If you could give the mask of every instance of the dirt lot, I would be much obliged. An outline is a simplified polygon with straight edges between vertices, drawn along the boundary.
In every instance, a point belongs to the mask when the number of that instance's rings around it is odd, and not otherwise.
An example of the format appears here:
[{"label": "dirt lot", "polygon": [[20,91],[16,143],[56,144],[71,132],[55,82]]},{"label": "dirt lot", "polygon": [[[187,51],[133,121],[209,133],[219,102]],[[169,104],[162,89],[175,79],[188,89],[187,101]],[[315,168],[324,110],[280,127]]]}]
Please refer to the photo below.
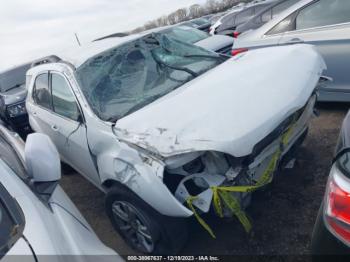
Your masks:
[{"label": "dirt lot", "polygon": [[[324,104],[319,107],[320,117],[313,119],[309,134],[298,154],[298,162],[292,170],[285,170],[275,178],[275,182],[271,186],[270,190],[256,194],[253,205],[249,208],[248,213],[254,222],[254,235],[248,238],[240,226],[235,220],[222,222],[222,220],[210,218],[206,218],[214,230],[217,236],[216,240],[211,239],[207,232],[200,227],[196,221],[192,221],[190,227],[190,239],[182,254],[233,255],[304,255],[309,253],[310,237],[319,206],[324,193],[324,189],[331,163],[333,152],[341,123],[350,105]],[[121,255],[135,254],[114,231],[104,211],[104,203],[103,194],[96,189],[79,175],[64,175],[61,184],[104,243],[117,251]]]}]

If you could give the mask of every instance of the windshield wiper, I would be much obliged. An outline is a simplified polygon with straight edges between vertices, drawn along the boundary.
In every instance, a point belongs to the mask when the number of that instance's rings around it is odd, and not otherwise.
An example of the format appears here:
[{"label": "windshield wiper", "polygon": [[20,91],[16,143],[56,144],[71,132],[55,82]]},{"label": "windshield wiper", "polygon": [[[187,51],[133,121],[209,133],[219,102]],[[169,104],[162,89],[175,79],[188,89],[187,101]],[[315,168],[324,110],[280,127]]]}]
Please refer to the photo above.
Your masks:
[{"label": "windshield wiper", "polygon": [[193,76],[193,77],[197,77],[199,74],[195,72],[190,69],[182,67],[174,66],[169,64],[165,62],[160,59],[158,59],[156,55],[152,52],[152,55],[154,59],[157,63],[165,66],[171,69],[179,71],[183,71]]},{"label": "windshield wiper", "polygon": [[11,87],[5,90],[5,92],[10,91],[11,90],[22,86],[22,84],[18,84],[16,85]]}]

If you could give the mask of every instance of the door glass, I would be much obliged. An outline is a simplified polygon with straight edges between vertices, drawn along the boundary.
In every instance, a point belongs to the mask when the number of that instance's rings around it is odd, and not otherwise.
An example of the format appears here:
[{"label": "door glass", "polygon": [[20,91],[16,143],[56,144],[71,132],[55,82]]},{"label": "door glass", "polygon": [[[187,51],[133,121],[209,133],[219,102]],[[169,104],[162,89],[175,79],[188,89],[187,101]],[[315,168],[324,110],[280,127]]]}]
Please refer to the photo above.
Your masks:
[{"label": "door glass", "polygon": [[254,9],[252,8],[248,8],[248,9],[241,12],[237,14],[235,21],[235,23],[236,25],[244,22],[248,20],[253,14]]},{"label": "door glass", "polygon": [[74,94],[73,94],[71,89],[66,80],[61,76],[57,74],[52,74],[51,82],[52,94],[53,110],[58,114],[76,121],[78,121],[80,114],[75,98]]},{"label": "door glass", "polygon": [[271,35],[278,34],[293,30],[293,23],[295,15],[293,14],[283,20],[270,30],[267,34],[267,35]]},{"label": "door glass", "polygon": [[310,28],[330,25],[343,23],[350,22],[350,0],[321,0],[308,6],[300,11],[297,17],[296,22],[296,29],[305,29]]},{"label": "door glass", "polygon": [[36,79],[33,93],[33,98],[36,104],[46,108],[51,109],[51,99],[48,81],[48,75],[47,73],[39,75]]}]

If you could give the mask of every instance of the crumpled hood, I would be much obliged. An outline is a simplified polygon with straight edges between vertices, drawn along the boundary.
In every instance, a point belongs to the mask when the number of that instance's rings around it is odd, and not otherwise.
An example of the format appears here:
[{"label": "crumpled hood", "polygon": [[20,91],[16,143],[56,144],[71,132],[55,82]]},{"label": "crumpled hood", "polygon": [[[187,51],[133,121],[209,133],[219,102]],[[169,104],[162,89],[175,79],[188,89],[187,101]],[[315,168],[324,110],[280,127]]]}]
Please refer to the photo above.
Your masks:
[{"label": "crumpled hood", "polygon": [[252,151],[254,146],[265,137],[285,119],[293,113],[305,105],[313,92],[323,71],[326,67],[323,59],[312,46],[303,44],[260,49],[249,51],[231,59],[182,86],[176,90],[136,112],[125,117],[117,122],[114,131],[119,139],[132,143],[166,157],[182,153],[196,151],[218,151],[227,153],[237,157],[249,155]]}]

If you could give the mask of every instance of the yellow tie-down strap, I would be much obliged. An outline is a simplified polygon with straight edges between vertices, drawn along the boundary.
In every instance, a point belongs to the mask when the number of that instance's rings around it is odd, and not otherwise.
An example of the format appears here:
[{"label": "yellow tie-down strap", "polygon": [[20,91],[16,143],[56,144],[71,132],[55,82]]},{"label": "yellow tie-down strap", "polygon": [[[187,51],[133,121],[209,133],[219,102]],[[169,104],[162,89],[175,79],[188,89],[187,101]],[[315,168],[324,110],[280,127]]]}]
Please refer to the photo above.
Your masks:
[{"label": "yellow tie-down strap", "polygon": [[[213,194],[213,204],[215,211],[219,217],[223,217],[222,201],[238,219],[243,226],[246,232],[250,233],[252,228],[252,224],[246,214],[242,209],[239,201],[229,192],[239,192],[243,193],[252,192],[268,184],[272,181],[274,172],[277,166],[282,153],[280,147],[273,155],[267,167],[260,178],[255,185],[247,186],[211,187]],[[190,208],[198,221],[209,234],[214,238],[216,237],[213,231],[207,223],[200,217],[192,203],[197,197],[196,196],[192,196],[187,199],[187,203]],[[294,125],[291,125],[287,130],[282,137],[281,143],[281,147],[283,148],[288,145],[290,137],[292,133]]]}]

